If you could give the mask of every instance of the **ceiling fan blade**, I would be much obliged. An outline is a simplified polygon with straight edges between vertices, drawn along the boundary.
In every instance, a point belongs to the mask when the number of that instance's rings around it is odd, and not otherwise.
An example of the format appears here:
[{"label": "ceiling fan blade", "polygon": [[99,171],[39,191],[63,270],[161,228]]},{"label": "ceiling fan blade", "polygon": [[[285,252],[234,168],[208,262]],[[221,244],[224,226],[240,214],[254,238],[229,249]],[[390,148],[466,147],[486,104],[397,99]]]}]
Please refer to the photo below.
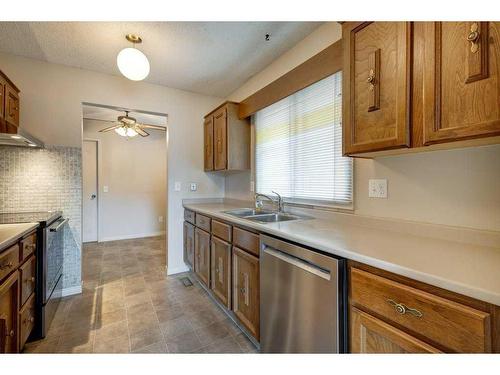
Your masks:
[{"label": "ceiling fan blade", "polygon": [[106,132],[122,127],[122,125],[120,124],[116,125],[115,125],[99,130],[99,132]]},{"label": "ceiling fan blade", "polygon": [[161,126],[146,124],[137,124],[140,126],[144,128],[148,128],[157,130],[166,131],[166,128]]},{"label": "ceiling fan blade", "polygon": [[145,137],[149,136],[149,133],[144,130],[139,126],[136,126],[135,129],[136,132],[143,137]]},{"label": "ceiling fan blade", "polygon": [[107,120],[92,118],[83,117],[84,120],[89,120],[96,121],[105,122],[114,123],[117,121],[115,120]]}]

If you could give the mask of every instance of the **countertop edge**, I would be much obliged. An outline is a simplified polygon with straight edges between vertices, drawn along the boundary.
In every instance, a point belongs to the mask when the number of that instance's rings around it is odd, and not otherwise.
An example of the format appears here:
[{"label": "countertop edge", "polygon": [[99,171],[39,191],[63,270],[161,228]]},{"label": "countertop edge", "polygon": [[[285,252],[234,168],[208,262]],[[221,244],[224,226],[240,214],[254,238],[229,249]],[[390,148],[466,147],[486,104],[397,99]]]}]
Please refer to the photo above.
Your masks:
[{"label": "countertop edge", "polygon": [[[39,226],[39,223],[22,223],[29,226],[23,230],[22,230],[1,243],[0,246],[0,253],[20,240],[21,238],[35,229]],[[11,224],[7,224],[5,225],[9,225]]]},{"label": "countertop edge", "polygon": [[197,207],[197,203],[184,203],[183,207],[193,211],[213,217],[245,227],[286,239],[337,256],[362,263],[371,266],[431,285],[482,301],[500,306],[500,294],[499,294],[434,275],[412,269],[372,257],[363,255],[348,249],[330,248],[320,244],[287,233],[283,233],[277,229],[268,227],[265,225],[234,217],[215,210],[209,210]]}]

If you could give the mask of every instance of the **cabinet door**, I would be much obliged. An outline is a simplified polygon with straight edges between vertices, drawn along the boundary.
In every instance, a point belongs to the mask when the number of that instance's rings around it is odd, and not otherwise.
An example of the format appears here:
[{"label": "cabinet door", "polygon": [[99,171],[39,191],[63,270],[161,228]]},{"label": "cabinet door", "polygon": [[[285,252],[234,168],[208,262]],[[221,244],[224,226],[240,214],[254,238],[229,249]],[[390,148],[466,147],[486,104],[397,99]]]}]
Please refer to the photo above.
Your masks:
[{"label": "cabinet door", "polygon": [[216,237],[212,237],[211,247],[211,257],[212,277],[211,288],[218,300],[228,308],[231,307],[231,261],[231,244],[228,243]]},{"label": "cabinet door", "polygon": [[14,272],[9,278],[0,285],[0,353],[14,353],[18,351],[18,310],[19,306],[18,295],[19,284],[18,279],[18,273]]},{"label": "cabinet door", "polygon": [[5,94],[6,82],[4,78],[0,76],[0,121],[4,118],[5,114]]},{"label": "cabinet door", "polygon": [[194,232],[195,230],[193,225],[187,222],[184,222],[184,261],[193,271],[194,267],[194,261],[195,257],[194,253],[195,245],[195,238]]},{"label": "cabinet door", "polygon": [[214,162],[214,170],[223,170],[227,168],[227,112],[225,106],[214,113],[214,135],[215,139]]},{"label": "cabinet door", "polygon": [[17,92],[7,83],[5,93],[5,118],[7,122],[16,127],[20,126],[19,125],[19,96]]},{"label": "cabinet door", "polygon": [[210,171],[214,169],[214,144],[213,139],[214,133],[213,120],[213,116],[208,116],[204,122],[204,171]]},{"label": "cabinet door", "polygon": [[439,353],[439,350],[374,317],[351,306],[350,315],[350,352],[367,354],[372,353]]},{"label": "cabinet door", "polygon": [[500,134],[500,22],[427,22],[424,26],[424,52],[425,56],[423,97],[424,135],[424,144],[429,144],[495,135]]},{"label": "cabinet door", "polygon": [[259,259],[236,247],[233,247],[233,310],[235,315],[256,339],[259,340],[260,320],[259,271]]},{"label": "cabinet door", "polygon": [[351,154],[410,146],[409,128],[410,120],[410,65],[412,34],[411,22],[363,22],[361,23],[346,23],[343,30],[344,50],[343,103],[343,120],[344,154]]},{"label": "cabinet door", "polygon": [[209,287],[210,277],[210,234],[196,227],[195,232],[195,272],[200,280],[205,286]]}]

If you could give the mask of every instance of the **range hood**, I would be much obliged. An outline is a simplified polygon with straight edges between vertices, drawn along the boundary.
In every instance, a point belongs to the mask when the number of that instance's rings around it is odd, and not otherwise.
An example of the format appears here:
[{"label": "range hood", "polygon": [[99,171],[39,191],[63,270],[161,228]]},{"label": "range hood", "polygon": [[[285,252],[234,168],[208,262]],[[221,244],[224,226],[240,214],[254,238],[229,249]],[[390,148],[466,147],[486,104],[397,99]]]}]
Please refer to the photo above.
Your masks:
[{"label": "range hood", "polygon": [[28,133],[19,128],[18,127],[17,134],[0,133],[0,145],[11,146],[25,147],[38,148],[44,148],[44,143]]}]

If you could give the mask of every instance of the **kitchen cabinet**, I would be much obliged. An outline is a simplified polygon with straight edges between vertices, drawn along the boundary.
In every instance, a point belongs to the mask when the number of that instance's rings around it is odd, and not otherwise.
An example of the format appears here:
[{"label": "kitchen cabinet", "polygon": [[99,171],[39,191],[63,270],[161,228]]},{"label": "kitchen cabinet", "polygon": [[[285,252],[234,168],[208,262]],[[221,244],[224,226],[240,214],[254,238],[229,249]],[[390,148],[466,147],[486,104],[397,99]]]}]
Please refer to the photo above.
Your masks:
[{"label": "kitchen cabinet", "polygon": [[202,229],[195,228],[195,260],[194,266],[195,272],[199,279],[206,287],[210,287],[210,234]]},{"label": "kitchen cabinet", "polygon": [[231,270],[232,266],[231,261],[231,244],[212,235],[211,246],[211,265],[212,271],[211,288],[216,298],[225,306],[229,309],[231,308]]},{"label": "kitchen cabinet", "polygon": [[348,155],[363,152],[389,149],[410,146],[409,128],[410,124],[410,87],[412,26],[410,22],[348,22],[343,25],[344,54],[343,87],[343,152]]},{"label": "kitchen cabinet", "polygon": [[0,133],[7,133],[16,134],[19,126],[20,106],[19,90],[9,78],[0,70]]},{"label": "kitchen cabinet", "polygon": [[423,139],[425,145],[500,134],[500,66],[500,22],[487,22],[471,21],[469,22],[426,22],[423,26],[424,61],[423,82]]},{"label": "kitchen cabinet", "polygon": [[204,117],[204,167],[205,171],[235,171],[248,170],[250,167],[250,125],[248,119],[240,120],[238,117],[238,103],[226,102]]},{"label": "kitchen cabinet", "polygon": [[213,116],[207,116],[204,121],[204,171],[214,171],[214,144],[213,140],[214,134],[213,120]]},{"label": "kitchen cabinet", "polygon": [[19,302],[18,298],[19,281],[17,272],[13,272],[5,281],[0,284],[0,353],[14,353],[18,352],[18,314]]},{"label": "kitchen cabinet", "polygon": [[245,251],[233,245],[233,311],[236,316],[255,338],[259,341],[260,329],[260,297],[259,274],[259,259]]},{"label": "kitchen cabinet", "polygon": [[371,157],[391,155],[429,150],[437,150],[500,143],[500,79],[500,22],[467,21],[463,22],[347,22],[343,24],[344,57],[343,82],[343,153],[350,156]]},{"label": "kitchen cabinet", "polygon": [[184,248],[183,259],[185,263],[189,266],[191,270],[194,270],[195,260],[195,227],[191,223],[184,221]]},{"label": "kitchen cabinet", "polygon": [[419,352],[487,353],[500,351],[500,344],[495,334],[499,327],[498,314],[500,309],[495,306],[447,291],[384,271],[355,262],[349,261],[349,299],[350,351],[354,353],[384,353]]},{"label": "kitchen cabinet", "polygon": [[350,315],[351,343],[351,353],[360,353],[364,354],[377,353],[439,353],[439,350],[374,317],[355,308],[351,308]]}]

